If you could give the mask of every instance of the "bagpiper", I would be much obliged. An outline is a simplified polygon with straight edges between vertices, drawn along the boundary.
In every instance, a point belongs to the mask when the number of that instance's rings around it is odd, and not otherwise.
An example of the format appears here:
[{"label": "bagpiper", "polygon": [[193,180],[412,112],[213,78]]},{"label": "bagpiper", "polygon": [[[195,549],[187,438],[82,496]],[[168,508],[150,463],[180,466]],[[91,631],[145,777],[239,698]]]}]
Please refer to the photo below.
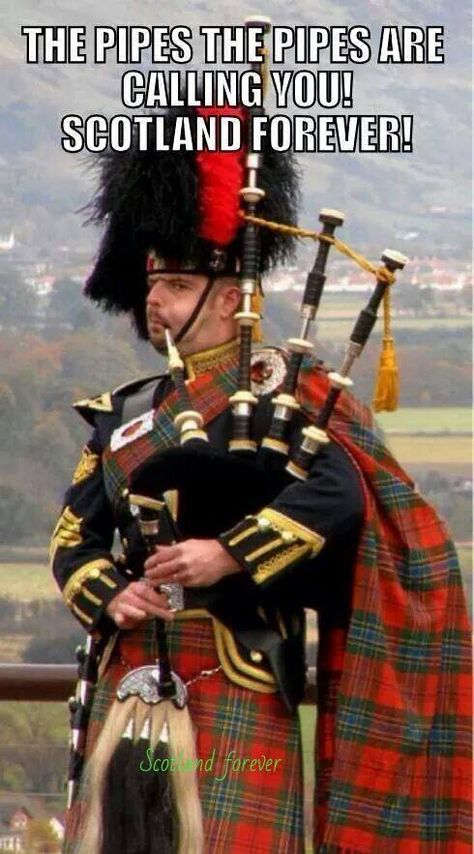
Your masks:
[{"label": "bagpiper", "polygon": [[[70,794],[65,851],[69,854],[243,852],[303,852],[301,743],[296,709],[304,690],[304,606],[319,612],[316,849],[321,854],[392,852],[468,851],[469,709],[466,614],[454,551],[444,527],[376,436],[371,413],[350,394],[348,373],[372,329],[379,305],[406,260],[396,252],[384,251],[374,294],[358,319],[340,372],[330,371],[315,358],[309,334],[321,298],[329,250],[344,216],[323,208],[317,255],[303,294],[302,329],[284,348],[255,344],[262,302],[261,274],[291,254],[298,193],[292,156],[252,150],[251,132],[240,152],[165,152],[132,150],[103,156],[93,216],[106,227],[85,294],[109,311],[130,313],[138,334],[169,359],[167,373],[139,380],[75,404],[93,430],[72,480],[51,544],[53,570],[66,601],[90,636],[74,707]],[[245,124],[250,117],[241,109],[199,108],[167,112],[169,135],[180,115],[236,115]],[[116,557],[111,544],[118,529],[123,552]]]}]

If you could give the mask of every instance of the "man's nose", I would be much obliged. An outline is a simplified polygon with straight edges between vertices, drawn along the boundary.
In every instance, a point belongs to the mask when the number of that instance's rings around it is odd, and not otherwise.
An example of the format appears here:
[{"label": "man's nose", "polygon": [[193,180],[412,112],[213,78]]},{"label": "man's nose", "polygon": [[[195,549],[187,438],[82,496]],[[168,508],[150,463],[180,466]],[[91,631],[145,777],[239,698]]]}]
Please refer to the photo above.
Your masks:
[{"label": "man's nose", "polygon": [[159,279],[154,282],[149,284],[149,288],[147,296],[147,303],[154,305],[160,305],[162,301],[163,292],[162,283]]}]

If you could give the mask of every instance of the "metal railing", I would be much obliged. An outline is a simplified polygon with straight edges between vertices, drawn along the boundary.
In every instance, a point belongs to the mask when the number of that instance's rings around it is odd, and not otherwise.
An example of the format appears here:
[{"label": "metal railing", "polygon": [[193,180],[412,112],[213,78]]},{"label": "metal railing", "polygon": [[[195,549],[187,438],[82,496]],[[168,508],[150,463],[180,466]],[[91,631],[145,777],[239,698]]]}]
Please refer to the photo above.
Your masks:
[{"label": "metal railing", "polygon": [[[0,663],[0,701],[35,701],[58,702],[66,701],[74,693],[77,680],[77,666],[70,664],[10,664]],[[313,703],[315,699],[315,667],[307,667],[307,682],[304,703]]]},{"label": "metal railing", "polygon": [[66,701],[74,692],[77,679],[77,666],[73,664],[10,664],[0,663],[0,700],[33,701],[43,701],[56,702]]}]

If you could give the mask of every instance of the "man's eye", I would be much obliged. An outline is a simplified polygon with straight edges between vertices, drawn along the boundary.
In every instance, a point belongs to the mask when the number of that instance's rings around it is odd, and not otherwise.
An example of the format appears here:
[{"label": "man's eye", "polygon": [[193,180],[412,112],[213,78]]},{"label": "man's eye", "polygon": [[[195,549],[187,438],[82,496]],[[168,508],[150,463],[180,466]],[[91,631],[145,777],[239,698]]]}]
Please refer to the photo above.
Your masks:
[{"label": "man's eye", "polygon": [[156,285],[161,281],[159,273],[149,273],[147,276],[147,286],[149,291],[151,291],[155,285]]},{"label": "man's eye", "polygon": [[189,288],[188,287],[185,283],[181,282],[172,282],[171,285],[173,289],[178,290],[186,290]]}]

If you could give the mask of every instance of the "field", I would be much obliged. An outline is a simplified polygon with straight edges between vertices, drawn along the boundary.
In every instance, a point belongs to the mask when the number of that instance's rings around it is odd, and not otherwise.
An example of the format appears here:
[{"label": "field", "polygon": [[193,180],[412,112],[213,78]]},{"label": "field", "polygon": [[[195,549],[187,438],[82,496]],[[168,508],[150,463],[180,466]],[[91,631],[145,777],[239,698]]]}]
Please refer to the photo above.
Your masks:
[{"label": "field", "polygon": [[24,651],[32,639],[32,635],[20,634],[0,634],[0,662],[5,663],[20,663],[23,661]]},{"label": "field", "polygon": [[29,601],[35,599],[59,598],[60,593],[47,564],[34,562],[32,563],[0,562],[1,580],[1,596],[10,598],[20,601]]},{"label": "field", "polygon": [[433,436],[425,435],[411,435],[387,434],[387,446],[398,460],[409,467],[410,463],[429,465],[434,469],[442,465],[470,465],[472,457],[472,439],[468,436],[454,435],[450,436],[442,435]]},{"label": "field", "polygon": [[447,433],[458,434],[463,433],[470,434],[472,427],[472,413],[470,407],[402,407],[394,412],[379,413],[376,417],[379,424],[388,435],[392,433],[414,434],[423,433]]},{"label": "field", "polygon": [[0,565],[4,562],[19,563],[35,563],[46,564],[48,561],[48,550],[47,543],[40,546],[36,545],[34,546],[20,545],[16,546],[12,545],[0,545]]},{"label": "field", "polygon": [[[395,317],[393,323],[393,329],[395,337],[398,330],[423,331],[443,331],[447,329],[471,329],[471,317],[465,317],[435,317],[431,318],[405,317]],[[348,317],[342,319],[338,311],[338,317],[325,315],[322,309],[318,317],[317,330],[317,336],[322,340],[341,341],[347,341],[354,325],[360,306],[354,308],[352,314],[344,312]],[[382,329],[380,322],[376,327],[373,335]]]}]

